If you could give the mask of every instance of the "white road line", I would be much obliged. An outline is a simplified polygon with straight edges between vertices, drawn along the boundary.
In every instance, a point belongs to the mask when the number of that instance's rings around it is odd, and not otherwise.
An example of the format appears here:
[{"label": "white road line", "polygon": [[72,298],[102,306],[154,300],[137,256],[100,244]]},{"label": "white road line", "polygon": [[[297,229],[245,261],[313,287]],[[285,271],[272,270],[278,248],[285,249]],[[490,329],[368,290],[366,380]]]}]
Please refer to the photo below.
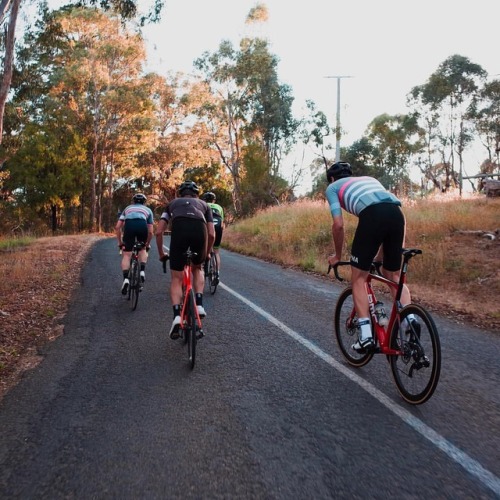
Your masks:
[{"label": "white road line", "polygon": [[258,306],[221,282],[219,286],[247,305],[271,323],[326,362],[331,366],[357,384],[381,403],[393,413],[446,454],[454,461],[479,480],[485,486],[500,497],[500,479],[464,452],[455,446],[433,429],[417,418],[404,408],[396,404],[382,392],[368,382],[351,371],[348,367],[341,364],[314,344],[287,326]]}]

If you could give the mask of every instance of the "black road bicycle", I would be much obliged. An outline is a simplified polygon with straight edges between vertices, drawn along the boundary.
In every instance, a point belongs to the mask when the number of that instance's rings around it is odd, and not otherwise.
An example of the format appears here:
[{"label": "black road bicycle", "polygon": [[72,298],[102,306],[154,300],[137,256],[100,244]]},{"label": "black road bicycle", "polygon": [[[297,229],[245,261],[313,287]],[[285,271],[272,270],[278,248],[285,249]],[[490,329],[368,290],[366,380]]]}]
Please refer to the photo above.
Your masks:
[{"label": "black road bicycle", "polygon": [[211,295],[215,294],[219,281],[219,272],[217,260],[215,252],[211,252],[209,259],[207,261],[205,268],[205,276]]},{"label": "black road bicycle", "polygon": [[128,277],[129,281],[128,294],[128,299],[130,302],[131,309],[134,311],[137,307],[139,295],[143,288],[143,284],[140,277],[140,265],[138,257],[140,252],[146,245],[144,242],[136,242],[132,250],[131,260],[130,265]]}]

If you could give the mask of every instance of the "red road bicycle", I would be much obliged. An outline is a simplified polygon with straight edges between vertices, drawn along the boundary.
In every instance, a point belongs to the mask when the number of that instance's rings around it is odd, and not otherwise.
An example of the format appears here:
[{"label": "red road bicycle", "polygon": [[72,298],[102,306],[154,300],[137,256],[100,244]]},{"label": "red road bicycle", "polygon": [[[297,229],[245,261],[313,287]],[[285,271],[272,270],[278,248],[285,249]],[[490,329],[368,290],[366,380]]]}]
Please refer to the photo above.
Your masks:
[{"label": "red road bicycle", "polygon": [[[430,398],[436,389],[440,375],[441,361],[441,350],[438,332],[433,319],[429,312],[421,306],[413,303],[402,307],[400,300],[407,273],[409,260],[413,257],[422,253],[420,249],[403,249],[403,262],[399,282],[391,281],[380,274],[381,262],[374,262],[366,282],[372,326],[373,337],[375,341],[375,347],[360,354],[352,348],[358,337],[358,327],[351,286],[344,289],[337,301],[334,315],[335,335],[340,351],[348,363],[355,367],[361,367],[367,364],[376,353],[385,354],[390,364],[393,377],[398,390],[405,401],[414,405],[422,404]],[[372,282],[379,282],[396,291],[389,317],[382,319],[377,306],[378,304]],[[333,268],[337,280],[343,281],[338,272],[338,266],[350,266],[350,262],[340,261]],[[328,272],[333,267],[329,266]]]},{"label": "red road bicycle", "polygon": [[[195,365],[197,340],[203,337],[202,323],[197,309],[194,289],[192,283],[193,278],[191,268],[192,258],[196,255],[189,248],[186,253],[186,263],[183,270],[183,280],[182,284],[183,294],[181,313],[180,336],[187,345],[188,351],[188,357],[190,368],[193,369]],[[166,273],[166,259],[163,263],[163,269]]]}]

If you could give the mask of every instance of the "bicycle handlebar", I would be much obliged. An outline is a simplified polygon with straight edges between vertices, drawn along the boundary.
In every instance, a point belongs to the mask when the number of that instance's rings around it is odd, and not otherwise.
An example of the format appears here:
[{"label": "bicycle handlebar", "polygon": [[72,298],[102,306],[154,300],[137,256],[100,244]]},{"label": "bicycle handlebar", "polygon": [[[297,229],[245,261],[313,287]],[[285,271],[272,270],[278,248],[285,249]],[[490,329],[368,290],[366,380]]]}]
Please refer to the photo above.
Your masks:
[{"label": "bicycle handlebar", "polygon": [[166,254],[162,260],[163,273],[166,273],[167,271],[167,262],[169,258],[168,254],[167,256]]},{"label": "bicycle handlebar", "polygon": [[333,269],[335,276],[336,279],[341,282],[345,280],[338,274],[338,266],[350,265],[350,261],[340,261],[333,265],[329,264],[327,274],[329,274],[332,269]]},{"label": "bicycle handlebar", "polygon": [[[345,281],[338,273],[338,266],[350,265],[350,261],[340,261],[333,265],[329,264],[327,273],[328,275],[333,268],[335,277],[339,282]],[[402,253],[404,260],[407,262],[414,256],[422,254],[422,250],[416,248],[412,248],[408,249],[403,248]],[[374,274],[382,275],[381,268],[383,263],[380,261],[373,261],[370,272]]]}]

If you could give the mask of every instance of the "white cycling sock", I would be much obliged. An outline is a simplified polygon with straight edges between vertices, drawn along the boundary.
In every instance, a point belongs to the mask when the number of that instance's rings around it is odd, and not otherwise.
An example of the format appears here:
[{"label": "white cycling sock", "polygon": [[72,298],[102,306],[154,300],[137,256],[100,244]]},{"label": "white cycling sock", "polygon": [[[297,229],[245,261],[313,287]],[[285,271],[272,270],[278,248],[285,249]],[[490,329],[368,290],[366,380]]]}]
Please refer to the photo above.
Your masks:
[{"label": "white cycling sock", "polygon": [[360,327],[360,338],[361,340],[365,340],[372,337],[371,324],[370,319],[368,318],[358,318],[358,323]]},{"label": "white cycling sock", "polygon": [[415,314],[409,314],[402,322],[402,324],[403,328],[407,329],[409,326],[409,322],[413,320],[417,320],[416,319],[414,315]]}]

